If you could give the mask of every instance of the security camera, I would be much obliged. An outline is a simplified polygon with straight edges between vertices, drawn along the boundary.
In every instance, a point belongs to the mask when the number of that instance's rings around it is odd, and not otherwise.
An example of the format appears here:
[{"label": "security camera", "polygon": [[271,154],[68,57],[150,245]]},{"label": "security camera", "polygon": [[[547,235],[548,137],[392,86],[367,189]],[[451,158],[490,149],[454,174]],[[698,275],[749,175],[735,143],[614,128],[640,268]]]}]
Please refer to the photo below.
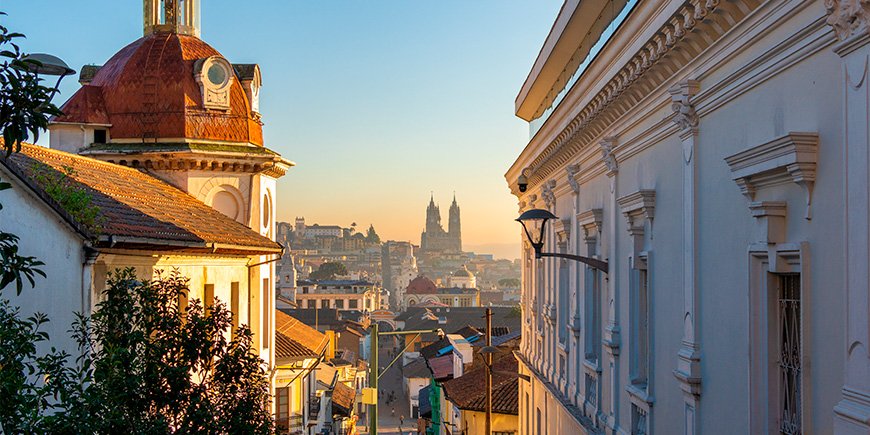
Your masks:
[{"label": "security camera", "polygon": [[526,192],[528,185],[527,177],[526,176],[521,174],[518,178],[517,182],[518,184],[518,188],[520,192]]}]

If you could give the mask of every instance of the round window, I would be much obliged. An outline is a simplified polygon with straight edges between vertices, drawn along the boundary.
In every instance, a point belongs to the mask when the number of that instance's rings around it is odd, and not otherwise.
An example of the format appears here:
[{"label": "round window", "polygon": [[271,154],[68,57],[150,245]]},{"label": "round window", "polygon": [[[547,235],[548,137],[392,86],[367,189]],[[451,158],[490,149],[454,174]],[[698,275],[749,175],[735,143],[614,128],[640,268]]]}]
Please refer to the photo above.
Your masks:
[{"label": "round window", "polygon": [[224,85],[227,79],[228,74],[224,66],[218,63],[213,63],[208,69],[207,73],[208,79],[212,84],[219,87]]}]

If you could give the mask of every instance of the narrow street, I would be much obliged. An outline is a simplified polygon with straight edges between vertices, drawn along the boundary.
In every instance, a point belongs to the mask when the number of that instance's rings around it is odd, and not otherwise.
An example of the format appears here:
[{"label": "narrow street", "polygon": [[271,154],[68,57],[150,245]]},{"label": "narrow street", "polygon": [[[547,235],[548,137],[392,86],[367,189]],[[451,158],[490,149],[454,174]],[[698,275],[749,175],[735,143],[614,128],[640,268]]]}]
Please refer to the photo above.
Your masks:
[{"label": "narrow street", "polygon": [[[401,358],[379,379],[379,389],[378,412],[379,410],[378,434],[403,435],[416,434],[416,421],[410,418],[410,411],[407,398],[403,387],[401,367]],[[381,367],[386,368],[395,356],[396,352],[402,348],[395,348],[395,337],[382,337],[379,343],[379,360]],[[367,427],[361,426],[359,429],[360,433],[369,433]],[[391,393],[394,398],[390,400]]]}]

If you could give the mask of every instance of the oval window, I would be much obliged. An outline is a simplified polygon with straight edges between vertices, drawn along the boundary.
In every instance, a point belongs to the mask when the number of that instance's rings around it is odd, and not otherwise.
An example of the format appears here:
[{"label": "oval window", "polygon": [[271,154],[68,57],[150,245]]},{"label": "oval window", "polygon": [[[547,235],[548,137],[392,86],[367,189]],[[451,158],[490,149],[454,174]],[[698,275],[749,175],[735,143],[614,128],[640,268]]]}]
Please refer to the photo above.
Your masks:
[{"label": "oval window", "polygon": [[262,220],[262,224],[264,228],[269,227],[271,223],[271,201],[269,193],[266,193],[263,198],[263,204],[262,209],[263,215]]}]

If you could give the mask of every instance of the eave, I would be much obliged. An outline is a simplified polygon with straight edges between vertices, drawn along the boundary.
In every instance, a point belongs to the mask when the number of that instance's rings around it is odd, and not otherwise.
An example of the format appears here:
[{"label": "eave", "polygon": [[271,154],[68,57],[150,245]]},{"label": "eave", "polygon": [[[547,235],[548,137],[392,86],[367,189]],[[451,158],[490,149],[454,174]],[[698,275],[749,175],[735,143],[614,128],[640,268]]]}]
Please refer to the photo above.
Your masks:
[{"label": "eave", "polygon": [[624,0],[566,0],[561,9],[515,101],[515,114],[526,121],[531,121],[542,111],[542,107],[548,106],[557,92],[552,92],[559,84],[563,85],[573,73],[579,63],[576,55],[586,56],[582,53],[577,53],[578,49],[584,46],[591,46],[599,37],[601,32],[593,32],[595,24],[607,6],[613,1],[624,3]]}]

